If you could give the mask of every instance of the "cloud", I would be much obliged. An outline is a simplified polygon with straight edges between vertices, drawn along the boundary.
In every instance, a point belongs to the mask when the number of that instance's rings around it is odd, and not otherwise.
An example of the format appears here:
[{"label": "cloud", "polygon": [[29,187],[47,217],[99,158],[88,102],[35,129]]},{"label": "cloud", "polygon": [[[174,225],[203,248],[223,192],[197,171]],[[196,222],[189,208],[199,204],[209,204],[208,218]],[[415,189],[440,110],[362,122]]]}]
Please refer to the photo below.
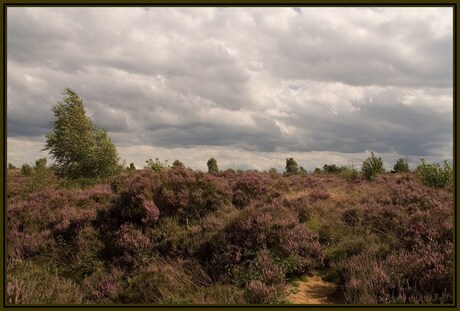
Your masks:
[{"label": "cloud", "polygon": [[[314,158],[317,153],[352,155],[372,150],[378,153],[432,157],[438,161],[452,157],[452,123],[453,103],[452,90],[453,11],[448,7],[374,8],[324,8],[310,7],[288,8],[131,8],[11,7],[7,9],[7,117],[9,142],[44,140],[44,135],[51,130],[51,106],[61,99],[64,87],[72,87],[84,100],[88,114],[99,126],[106,126],[112,139],[127,159],[140,157],[141,149],[156,148],[166,155],[168,150],[180,150],[182,158],[194,153],[193,161],[198,161],[202,150],[218,150],[227,163],[244,166],[247,160],[273,165],[273,159],[283,160],[284,154],[297,153]],[[8,157],[26,160],[28,150],[16,144],[14,153],[8,153]],[[230,161],[232,155],[242,159]]]}]

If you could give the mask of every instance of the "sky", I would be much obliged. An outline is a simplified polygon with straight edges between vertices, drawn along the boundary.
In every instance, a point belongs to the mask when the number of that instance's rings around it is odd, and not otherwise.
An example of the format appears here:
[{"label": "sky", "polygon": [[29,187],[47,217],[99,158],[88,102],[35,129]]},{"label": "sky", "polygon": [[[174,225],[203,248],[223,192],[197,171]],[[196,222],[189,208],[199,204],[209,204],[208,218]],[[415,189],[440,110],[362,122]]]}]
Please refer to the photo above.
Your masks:
[{"label": "sky", "polygon": [[359,167],[372,151],[383,159],[388,170],[400,157],[407,158],[412,168],[423,158],[430,163],[453,159],[453,9],[448,7],[275,7],[271,8],[227,7],[162,7],[7,7],[7,161],[17,166],[51,155],[42,150],[53,119],[51,107],[63,99],[63,89],[69,87],[83,99],[87,115],[100,127],[105,126],[122,160],[143,168],[147,159],[179,160],[192,169],[207,170],[206,161],[213,156],[221,169],[232,168],[265,170],[274,167],[283,172],[286,158],[292,157],[308,171],[329,164]]}]

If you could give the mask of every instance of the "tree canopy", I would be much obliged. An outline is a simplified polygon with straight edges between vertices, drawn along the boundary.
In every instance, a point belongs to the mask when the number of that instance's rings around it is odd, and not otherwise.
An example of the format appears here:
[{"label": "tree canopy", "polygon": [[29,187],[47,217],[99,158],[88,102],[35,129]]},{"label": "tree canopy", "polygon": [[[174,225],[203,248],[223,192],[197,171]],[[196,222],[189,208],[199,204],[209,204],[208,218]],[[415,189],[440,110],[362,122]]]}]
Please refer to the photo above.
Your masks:
[{"label": "tree canopy", "polygon": [[90,118],[86,116],[85,108],[82,100],[75,92],[68,88],[65,88],[63,101],[58,103],[51,109],[54,115],[53,127],[51,132],[46,135],[46,142],[44,150],[48,150],[55,162],[58,173],[63,177],[72,179],[83,178],[91,178],[106,177],[114,175],[119,169],[118,163],[119,159],[117,151],[115,147],[107,133],[106,129],[98,129]]}]

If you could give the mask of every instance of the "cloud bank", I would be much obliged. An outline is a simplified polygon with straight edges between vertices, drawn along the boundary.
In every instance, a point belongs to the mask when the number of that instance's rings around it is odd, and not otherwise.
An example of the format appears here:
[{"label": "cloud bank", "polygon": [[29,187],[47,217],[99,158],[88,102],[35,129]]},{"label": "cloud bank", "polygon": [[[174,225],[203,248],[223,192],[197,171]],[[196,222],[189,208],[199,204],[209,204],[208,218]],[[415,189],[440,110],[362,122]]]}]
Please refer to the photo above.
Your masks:
[{"label": "cloud bank", "polygon": [[[405,155],[415,162],[421,157],[435,161],[452,159],[453,105],[453,10],[447,7],[395,8],[325,8],[310,7],[290,8],[69,8],[32,8],[8,7],[7,13],[7,91],[8,161],[17,164],[34,161],[45,143],[44,135],[51,130],[51,106],[61,99],[63,87],[70,87],[84,99],[87,113],[98,125],[106,126],[123,159],[141,167],[148,158],[179,159],[192,168],[205,169],[207,159],[214,155],[222,167],[259,168],[282,167],[286,157],[295,155],[308,170],[326,163],[348,164],[354,159],[362,162],[371,150],[391,161]],[[32,144],[39,149],[31,153]]]}]

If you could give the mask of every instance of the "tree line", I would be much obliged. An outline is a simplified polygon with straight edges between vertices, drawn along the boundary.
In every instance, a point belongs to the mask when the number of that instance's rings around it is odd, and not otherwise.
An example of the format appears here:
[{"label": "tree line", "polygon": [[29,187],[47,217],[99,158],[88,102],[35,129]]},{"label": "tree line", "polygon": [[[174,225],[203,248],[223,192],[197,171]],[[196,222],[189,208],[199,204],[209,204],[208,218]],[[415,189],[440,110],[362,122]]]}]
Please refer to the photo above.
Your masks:
[{"label": "tree line", "polygon": [[[66,179],[84,179],[105,178],[119,174],[123,170],[133,171],[137,169],[132,162],[126,169],[121,163],[117,150],[105,128],[99,128],[86,114],[83,100],[71,89],[65,88],[63,94],[65,98],[50,109],[54,115],[51,132],[46,135],[46,141],[43,151],[48,151],[54,161],[53,168],[59,177]],[[453,173],[449,163],[445,160],[443,168],[438,164],[428,164],[422,159],[416,170],[423,178],[438,186],[446,184],[446,180],[452,179]],[[367,180],[373,181],[378,174],[385,172],[383,160],[372,153],[362,164],[361,171]],[[357,169],[344,166],[340,167],[334,164],[325,164],[322,169],[316,168],[313,173],[343,173],[347,179],[354,179],[359,173]],[[162,163],[157,157],[154,162],[151,158],[146,161],[146,166],[155,171],[159,171],[173,167],[185,167],[181,161],[175,160],[170,166],[167,160]],[[291,175],[305,175],[309,173],[292,158],[286,158],[285,170],[284,174]],[[410,171],[407,159],[399,158],[390,172],[403,173]],[[212,174],[220,172],[216,159],[212,157],[207,162],[208,172]],[[30,175],[34,168],[25,163],[21,168],[21,172],[25,175]],[[46,167],[46,158],[40,158],[35,164],[35,169],[40,169]],[[276,168],[270,168],[267,173],[278,173]],[[9,163],[8,168],[13,169],[13,165]]]}]

